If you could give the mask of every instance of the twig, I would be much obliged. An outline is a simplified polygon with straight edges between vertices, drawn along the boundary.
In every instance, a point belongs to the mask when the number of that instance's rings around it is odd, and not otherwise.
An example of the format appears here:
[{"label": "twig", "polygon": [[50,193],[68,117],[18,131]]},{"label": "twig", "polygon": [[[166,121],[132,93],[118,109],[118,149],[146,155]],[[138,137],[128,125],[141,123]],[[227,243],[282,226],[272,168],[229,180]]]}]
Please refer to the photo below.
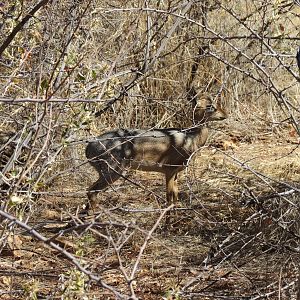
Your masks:
[{"label": "twig", "polygon": [[71,253],[61,247],[52,240],[47,238],[42,235],[37,231],[30,226],[19,220],[10,214],[0,209],[0,216],[10,221],[20,227],[26,230],[30,235],[43,242],[47,245],[56,250],[65,257],[75,266],[82,272],[88,276],[90,280],[94,281],[102,287],[112,292],[116,296],[120,299],[126,299],[126,297],[115,289],[115,288],[109,285],[102,281],[100,277],[90,271],[83,266],[81,264],[78,259],[74,257]]},{"label": "twig", "polygon": [[39,9],[47,4],[50,0],[42,0],[21,20],[21,22],[16,25],[12,31],[7,37],[0,47],[0,58],[5,50],[9,45],[17,34],[18,32],[22,30],[25,25],[34,15]]},{"label": "twig", "polygon": [[136,299],[133,285],[134,283],[134,278],[136,277],[136,273],[139,265],[142,258],[143,253],[152,235],[159,225],[166,213],[172,209],[174,205],[172,204],[164,210],[152,228],[148,233],[145,239],[143,244],[140,249],[139,253],[136,260],[131,272],[129,284],[131,292],[132,298],[132,299]]}]

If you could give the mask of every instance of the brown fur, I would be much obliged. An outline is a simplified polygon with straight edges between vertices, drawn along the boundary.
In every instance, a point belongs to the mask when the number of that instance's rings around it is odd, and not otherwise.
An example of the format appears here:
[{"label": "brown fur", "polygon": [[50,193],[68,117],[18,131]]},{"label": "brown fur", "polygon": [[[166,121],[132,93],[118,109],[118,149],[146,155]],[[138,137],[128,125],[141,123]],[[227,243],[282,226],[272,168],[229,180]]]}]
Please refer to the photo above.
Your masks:
[{"label": "brown fur", "polygon": [[219,107],[215,108],[209,99],[201,99],[196,104],[193,112],[194,120],[198,122],[197,127],[190,129],[176,129],[172,128],[148,130],[123,130],[121,129],[108,132],[100,136],[94,141],[89,142],[86,149],[86,156],[92,166],[96,169],[99,174],[99,179],[89,188],[88,197],[92,209],[95,205],[97,193],[116,181],[121,175],[124,168],[158,172],[165,174],[166,186],[166,195],[168,206],[178,199],[177,174],[186,168],[189,158],[197,149],[205,144],[208,136],[208,130],[205,125],[208,121],[221,120],[227,118],[227,114]]}]

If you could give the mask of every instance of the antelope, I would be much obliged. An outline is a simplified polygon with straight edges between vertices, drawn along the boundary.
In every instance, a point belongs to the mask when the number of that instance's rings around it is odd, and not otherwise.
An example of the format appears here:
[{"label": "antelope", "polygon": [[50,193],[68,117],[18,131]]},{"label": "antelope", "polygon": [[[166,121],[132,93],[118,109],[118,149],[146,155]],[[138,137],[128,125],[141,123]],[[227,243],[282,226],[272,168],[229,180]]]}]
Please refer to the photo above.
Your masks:
[{"label": "antelope", "polygon": [[208,121],[220,121],[227,118],[227,114],[221,107],[213,105],[211,98],[207,97],[196,100],[197,99],[193,99],[193,119],[198,123],[196,127],[185,129],[171,128],[146,130],[136,129],[118,129],[107,132],[101,135],[95,140],[89,142],[86,148],[86,156],[89,162],[96,170],[99,174],[99,178],[96,182],[92,184],[88,191],[89,209],[94,207],[98,193],[110,185],[122,176],[123,170],[127,168],[144,171],[151,171],[163,173],[165,175],[166,187],[166,198],[168,206],[172,204],[178,199],[177,174],[187,167],[189,159],[195,151],[205,144],[208,137],[208,129],[206,125]]}]

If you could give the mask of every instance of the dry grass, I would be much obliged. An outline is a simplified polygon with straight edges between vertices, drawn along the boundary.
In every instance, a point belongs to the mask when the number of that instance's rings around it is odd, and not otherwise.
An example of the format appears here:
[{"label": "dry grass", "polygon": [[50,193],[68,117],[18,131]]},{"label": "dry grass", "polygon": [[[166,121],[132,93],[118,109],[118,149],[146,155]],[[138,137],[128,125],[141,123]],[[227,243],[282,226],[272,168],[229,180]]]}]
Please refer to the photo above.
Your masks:
[{"label": "dry grass", "polygon": [[[172,226],[165,231],[160,229],[154,234],[142,258],[135,286],[138,295],[144,299],[157,299],[163,296],[179,293],[185,285],[189,285],[185,292],[197,292],[203,300],[210,295],[248,295],[259,289],[265,293],[265,287],[282,277],[286,280],[293,279],[296,273],[288,271],[288,266],[283,267],[282,262],[287,260],[287,251],[265,250],[263,244],[268,242],[276,228],[270,221],[270,217],[258,216],[248,223],[248,230],[242,224],[255,213],[254,207],[242,206],[243,192],[240,187],[245,187],[244,191],[250,191],[258,197],[271,193],[275,181],[295,182],[299,180],[299,150],[297,145],[284,143],[272,140],[241,143],[233,149],[220,150],[205,146],[198,154],[185,175],[181,177],[180,184],[182,202],[175,206],[179,209],[173,212]],[[159,174],[139,173],[131,174],[130,178],[145,188],[140,188],[121,180],[99,196],[99,214],[101,222],[109,221],[124,224],[132,224],[131,235],[122,247],[121,258],[129,271],[137,256],[146,234],[156,221],[164,194],[164,187]],[[62,257],[56,255],[55,251],[38,244],[32,238],[15,233],[21,251],[7,251],[2,255],[1,268],[10,272],[24,272],[31,276],[30,281],[24,277],[2,276],[1,288],[5,290],[8,283],[14,290],[28,290],[28,294],[35,288],[40,296],[53,292],[53,299],[59,298],[59,279],[62,273],[68,277],[69,266],[67,262],[62,263]],[[101,236],[87,232],[80,234],[66,234],[58,240],[67,250],[82,257],[83,261],[88,262],[93,270],[104,269],[102,276],[109,283],[125,290],[127,285],[118,267],[119,261],[114,251]],[[65,193],[64,197],[44,196],[32,207],[31,225],[47,223],[42,232],[47,235],[58,226],[65,226],[60,221],[75,215],[76,206],[80,208],[86,199],[66,196],[67,192],[83,190],[87,182],[78,181],[77,175],[72,182],[61,179],[61,185],[57,182],[57,191]],[[254,239],[246,244],[247,251],[239,250],[239,240],[232,236],[230,249],[234,254],[232,260],[227,260],[214,248],[232,234],[238,236],[243,235],[246,243],[247,235]],[[110,297],[106,292],[92,285],[85,291],[88,296],[96,295],[101,298]],[[122,230],[111,227],[97,230],[116,238],[122,236]],[[212,260],[214,267],[203,267],[203,263],[211,251],[216,251],[216,255]],[[291,252],[288,256],[293,261]],[[260,244],[261,249],[254,248]]]},{"label": "dry grass", "polygon": [[[0,97],[44,99],[60,98],[93,100],[87,103],[7,103],[0,106],[0,149],[1,175],[6,176],[7,184],[1,184],[1,201],[8,204],[11,191],[21,203],[9,203],[8,211],[50,238],[72,220],[73,225],[92,221],[78,213],[86,202],[86,189],[96,176],[84,159],[84,141],[112,128],[191,127],[191,107],[187,100],[186,89],[199,49],[208,46],[202,55],[193,83],[201,95],[207,93],[217,98],[229,114],[228,120],[215,126],[207,146],[199,150],[189,167],[180,177],[180,199],[172,213],[172,226],[165,231],[162,225],[154,232],[141,259],[134,287],[141,299],[191,299],[195,292],[195,299],[220,299],[262,294],[266,299],[293,299],[296,285],[287,286],[295,281],[299,256],[299,193],[277,196],[299,185],[300,164],[297,126],[299,117],[299,81],[294,54],[298,45],[299,9],[292,1],[251,2],[227,1],[198,1],[172,34],[168,35],[177,18],[173,14],[184,1],[109,1],[97,0],[79,3],[70,0],[47,5],[14,39],[1,57],[0,72]],[[117,289],[128,293],[128,285],[120,267],[121,259],[125,271],[130,271],[147,235],[165,206],[165,189],[162,177],[158,174],[130,173],[129,179],[122,179],[99,195],[98,223],[115,222],[114,226],[103,225],[92,230],[65,232],[55,240],[91,270]],[[25,299],[48,298],[83,299],[83,293],[90,299],[114,299],[111,293],[91,282],[58,252],[32,238],[30,234],[6,220],[1,230],[0,299]],[[0,44],[36,1],[6,1],[0,8],[5,20],[1,26]],[[118,257],[110,239],[123,244]],[[135,84],[120,97],[127,83],[136,76]],[[98,119],[93,113],[109,107]],[[155,58],[149,70],[142,68]]]}]

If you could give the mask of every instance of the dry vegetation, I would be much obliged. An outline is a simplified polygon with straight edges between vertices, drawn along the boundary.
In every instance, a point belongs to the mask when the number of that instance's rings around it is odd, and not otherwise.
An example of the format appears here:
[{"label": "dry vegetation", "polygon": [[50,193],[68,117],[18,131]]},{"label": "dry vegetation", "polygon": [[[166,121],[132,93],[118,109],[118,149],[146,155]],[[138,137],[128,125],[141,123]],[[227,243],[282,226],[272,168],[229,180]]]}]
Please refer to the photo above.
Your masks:
[{"label": "dry vegetation", "polygon": [[[299,42],[300,10],[299,1],[285,0],[260,1],[207,0],[197,1],[170,0],[162,1],[120,1],[90,0],[86,1],[15,0],[0,2],[0,186],[1,190],[0,299],[295,299],[300,300],[300,231],[299,178],[300,174],[299,143],[299,72],[295,58]],[[230,115],[226,121],[211,125],[211,135],[207,144],[194,155],[189,167],[180,177],[180,203],[175,204],[170,228],[163,228],[165,209],[164,184],[160,175],[152,173],[130,172],[113,186],[99,194],[99,211],[90,217],[80,213],[87,200],[85,191],[96,175],[86,161],[83,153],[86,141],[111,128],[155,128],[191,126],[191,106],[187,99],[187,89],[193,76],[193,84],[199,93],[207,93],[218,99]],[[196,75],[190,70],[196,60],[199,64]]]}]

